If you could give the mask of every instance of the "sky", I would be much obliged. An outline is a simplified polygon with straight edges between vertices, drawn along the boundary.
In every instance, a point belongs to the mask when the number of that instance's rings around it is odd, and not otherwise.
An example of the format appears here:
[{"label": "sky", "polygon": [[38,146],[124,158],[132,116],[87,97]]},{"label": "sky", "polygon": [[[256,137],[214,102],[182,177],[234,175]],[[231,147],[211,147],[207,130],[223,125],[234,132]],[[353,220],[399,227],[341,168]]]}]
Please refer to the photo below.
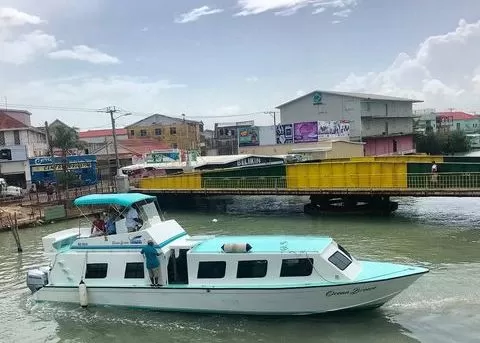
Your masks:
[{"label": "sky", "polygon": [[418,108],[454,109],[480,113],[480,0],[155,0],[0,0],[0,107],[26,109],[32,111],[32,124],[38,125],[58,119],[82,129],[110,128],[109,115],[100,110],[115,105],[120,111],[115,115],[132,114],[117,119],[117,126],[127,125],[155,113],[203,121],[208,129],[216,122],[254,120],[257,125],[271,125],[274,121],[269,114],[276,106],[316,89],[366,92],[419,99],[425,101]]}]

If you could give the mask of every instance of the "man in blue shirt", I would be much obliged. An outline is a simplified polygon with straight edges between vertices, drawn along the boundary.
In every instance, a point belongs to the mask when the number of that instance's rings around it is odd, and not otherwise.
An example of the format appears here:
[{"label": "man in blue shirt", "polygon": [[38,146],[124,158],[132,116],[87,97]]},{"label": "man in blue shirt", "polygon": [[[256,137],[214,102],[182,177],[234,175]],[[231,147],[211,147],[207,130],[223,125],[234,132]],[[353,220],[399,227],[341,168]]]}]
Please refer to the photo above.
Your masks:
[{"label": "man in blue shirt", "polygon": [[142,248],[141,253],[145,256],[146,262],[146,266],[148,270],[151,282],[151,286],[160,286],[159,281],[158,283],[160,271],[160,263],[157,257],[160,255],[154,247],[152,240],[148,240],[148,245]]}]

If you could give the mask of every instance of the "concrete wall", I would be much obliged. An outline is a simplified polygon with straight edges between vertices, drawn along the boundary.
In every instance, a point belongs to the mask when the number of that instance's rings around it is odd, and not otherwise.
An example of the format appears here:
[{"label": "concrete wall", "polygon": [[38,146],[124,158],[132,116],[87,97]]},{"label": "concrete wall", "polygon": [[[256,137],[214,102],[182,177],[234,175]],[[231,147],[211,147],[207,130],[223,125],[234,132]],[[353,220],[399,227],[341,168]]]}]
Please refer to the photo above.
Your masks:
[{"label": "concrete wall", "polygon": [[[4,131],[5,142],[5,146],[15,146],[24,145],[26,148],[28,157],[44,156],[48,150],[48,146],[46,142],[46,138],[44,134],[36,131],[26,129],[24,130],[12,130]],[[15,144],[15,131],[19,131],[20,144]]]},{"label": "concrete wall", "polygon": [[[384,134],[402,134],[409,134],[413,133],[413,120],[411,117],[399,118],[383,118],[364,117],[362,120],[362,137],[375,136],[380,136]],[[386,124],[386,123],[388,123],[388,128]]]},{"label": "concrete wall", "polygon": [[[363,144],[350,142],[336,141],[326,141],[328,140],[315,143],[282,144],[251,147],[239,147],[239,154],[275,155],[284,155],[293,153],[298,154],[306,154],[313,158],[335,158],[358,157],[363,156]],[[332,149],[329,151],[320,152],[310,151],[314,149],[323,149]]]},{"label": "concrete wall", "polygon": [[341,120],[350,120],[350,138],[360,137],[361,123],[361,106],[360,99],[356,98],[340,96],[331,94],[322,93],[322,99],[323,105],[313,105],[313,96],[304,97],[284,106],[280,110],[281,123],[286,124],[298,122],[318,121]]},{"label": "concrete wall", "polygon": [[[387,137],[369,138],[365,139],[365,156],[387,155],[407,153],[410,153],[414,151],[413,135],[409,135],[405,136]],[[396,152],[395,149],[395,143],[396,141]]]},{"label": "concrete wall", "polygon": [[[184,149],[194,149],[199,147],[200,141],[200,124],[192,124],[180,122],[170,125],[165,125],[157,124],[149,126],[128,126],[128,138],[155,138],[169,145],[173,148]],[[161,132],[155,130],[159,129]],[[159,135],[155,133],[160,133]]]},{"label": "concrete wall", "polygon": [[381,136],[385,130],[385,122],[388,122],[388,134],[403,133],[408,134],[413,132],[413,120],[412,103],[408,102],[392,101],[371,101],[367,102],[358,98],[322,93],[322,99],[323,105],[313,105],[313,95],[301,98],[286,105],[280,108],[281,122],[283,124],[298,122],[329,120],[350,120],[350,138],[356,140],[361,137],[374,136]]},{"label": "concrete wall", "polygon": [[368,102],[362,102],[362,116],[388,117],[413,117],[412,103],[408,102],[394,101],[370,101]]}]

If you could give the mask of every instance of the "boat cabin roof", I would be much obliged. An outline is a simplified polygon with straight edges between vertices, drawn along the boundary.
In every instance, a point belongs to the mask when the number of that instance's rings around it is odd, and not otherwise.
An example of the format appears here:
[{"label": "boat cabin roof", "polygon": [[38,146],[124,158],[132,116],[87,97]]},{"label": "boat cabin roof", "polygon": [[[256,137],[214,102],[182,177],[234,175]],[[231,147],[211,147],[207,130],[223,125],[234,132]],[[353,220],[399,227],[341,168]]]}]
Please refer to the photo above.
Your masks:
[{"label": "boat cabin roof", "polygon": [[148,200],[152,200],[156,197],[138,193],[113,193],[111,194],[92,194],[80,197],[75,199],[74,203],[76,206],[97,205],[109,205],[130,206],[135,203],[141,201]]},{"label": "boat cabin roof", "polygon": [[326,247],[332,243],[333,239],[329,237],[307,236],[270,236],[252,235],[250,236],[218,236],[214,238],[208,239],[198,244],[191,249],[191,253],[223,253],[222,246],[225,244],[240,243],[249,244],[252,248],[250,252],[260,253],[303,252],[322,252]]}]

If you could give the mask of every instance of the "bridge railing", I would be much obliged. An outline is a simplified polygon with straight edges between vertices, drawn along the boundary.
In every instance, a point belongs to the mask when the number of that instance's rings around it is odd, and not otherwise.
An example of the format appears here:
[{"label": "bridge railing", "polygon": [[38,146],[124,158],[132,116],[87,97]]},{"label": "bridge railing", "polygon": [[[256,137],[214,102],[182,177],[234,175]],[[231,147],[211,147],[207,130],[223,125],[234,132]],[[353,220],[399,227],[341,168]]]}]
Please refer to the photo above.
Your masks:
[{"label": "bridge railing", "polygon": [[424,174],[426,173],[414,174],[403,173],[401,174],[374,174],[310,175],[302,177],[280,176],[261,176],[239,177],[202,177],[201,189],[223,188],[236,189],[344,189],[363,189],[367,188],[372,189],[480,189],[480,173],[450,173]]},{"label": "bridge railing", "polygon": [[466,190],[471,189],[480,190],[480,173],[458,172],[454,173],[439,173],[435,174],[425,173],[383,173],[374,174],[340,173],[333,175],[298,175],[276,176],[256,176],[214,177],[188,174],[147,178],[141,180],[139,189],[174,190],[187,190],[230,189],[289,190],[327,190],[344,189],[353,190],[357,189],[362,190],[368,189],[375,190],[405,190],[409,189],[420,190],[438,189],[451,190],[461,189]]}]

